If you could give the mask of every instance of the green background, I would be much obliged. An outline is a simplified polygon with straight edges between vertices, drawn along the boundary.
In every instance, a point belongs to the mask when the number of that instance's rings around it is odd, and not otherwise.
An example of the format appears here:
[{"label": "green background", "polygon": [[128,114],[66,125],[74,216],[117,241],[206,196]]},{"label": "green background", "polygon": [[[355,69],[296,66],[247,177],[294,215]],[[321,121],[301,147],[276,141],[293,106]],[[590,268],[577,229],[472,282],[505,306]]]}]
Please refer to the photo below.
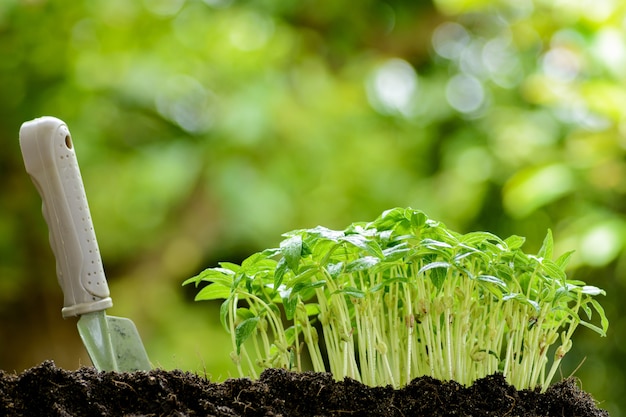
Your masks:
[{"label": "green background", "polygon": [[89,363],[72,321],[61,319],[62,297],[37,193],[23,167],[18,141],[20,123],[45,114],[62,118],[71,129],[115,306],[109,312],[135,320],[154,364],[166,369],[181,368],[222,380],[235,374],[229,358],[230,345],[218,319],[219,303],[193,303],[194,289],[180,287],[183,280],[220,261],[237,262],[256,251],[276,245],[284,231],[319,225],[340,229],[355,221],[371,220],[390,206],[413,206],[459,232],[485,230],[505,237],[513,233],[527,237],[526,251],[537,251],[548,227],[554,231],[557,255],[574,248],[569,275],[608,290],[602,300],[611,323],[607,339],[581,327],[574,337],[574,348],[562,364],[563,377],[575,372],[581,383],[613,417],[626,415],[625,382],[626,306],[621,302],[626,278],[624,249],[626,197],[626,9],[618,0],[492,0],[377,1],[101,0],[67,2],[56,0],[3,0],[0,7],[0,369],[19,372],[49,358],[69,370]]}]

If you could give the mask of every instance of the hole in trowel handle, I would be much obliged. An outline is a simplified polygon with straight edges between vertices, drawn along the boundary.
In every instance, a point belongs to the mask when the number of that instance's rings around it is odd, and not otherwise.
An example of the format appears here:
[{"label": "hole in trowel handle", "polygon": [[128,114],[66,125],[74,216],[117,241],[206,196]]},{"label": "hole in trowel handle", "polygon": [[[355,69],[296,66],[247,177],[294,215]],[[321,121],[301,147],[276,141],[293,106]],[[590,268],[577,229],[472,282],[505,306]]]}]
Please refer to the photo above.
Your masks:
[{"label": "hole in trowel handle", "polygon": [[65,138],[65,144],[68,149],[72,149],[72,143],[70,135],[66,135]]}]

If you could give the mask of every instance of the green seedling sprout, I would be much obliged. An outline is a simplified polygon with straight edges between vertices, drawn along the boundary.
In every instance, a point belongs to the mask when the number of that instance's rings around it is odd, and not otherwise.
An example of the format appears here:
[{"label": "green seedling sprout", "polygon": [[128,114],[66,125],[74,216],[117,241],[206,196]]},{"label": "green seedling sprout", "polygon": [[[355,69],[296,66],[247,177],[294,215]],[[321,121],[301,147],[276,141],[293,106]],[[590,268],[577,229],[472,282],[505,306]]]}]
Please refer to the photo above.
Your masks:
[{"label": "green seedling sprout", "polygon": [[[605,293],[600,289],[566,277],[564,269],[571,252],[552,260],[553,240],[549,230],[538,255],[529,255],[520,250],[525,238],[512,236],[504,240],[488,232],[454,233],[416,209],[395,208],[385,212],[373,222],[353,224],[341,232],[322,227],[288,232],[279,247],[253,254],[239,265],[224,262],[187,280],[184,284],[210,282],[197,293],[196,300],[224,299],[220,312],[222,324],[230,334],[233,347],[232,357],[241,375],[256,377],[259,368],[274,367],[303,371],[308,366],[319,372],[330,372],[338,379],[349,377],[371,386],[388,385],[401,387],[416,377],[426,375],[442,380],[454,380],[467,386],[479,378],[499,372],[518,389],[541,387],[547,389],[562,359],[572,346],[572,336],[578,325],[583,325],[604,336],[609,325],[602,306],[593,297]],[[599,325],[591,323],[593,311],[599,315]]]}]

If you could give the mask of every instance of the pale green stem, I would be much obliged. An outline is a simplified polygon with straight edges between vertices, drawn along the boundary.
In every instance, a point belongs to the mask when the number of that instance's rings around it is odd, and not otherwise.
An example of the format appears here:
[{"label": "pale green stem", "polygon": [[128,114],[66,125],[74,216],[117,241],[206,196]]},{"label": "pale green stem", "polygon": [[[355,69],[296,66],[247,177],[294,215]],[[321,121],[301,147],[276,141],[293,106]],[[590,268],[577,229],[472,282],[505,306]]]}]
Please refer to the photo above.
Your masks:
[{"label": "pale green stem", "polygon": [[389,363],[388,356],[384,355],[382,356],[384,365],[387,373],[389,385],[390,383],[394,388],[398,389],[399,387],[396,383]]},{"label": "pale green stem", "polygon": [[413,349],[412,345],[413,337],[413,333],[415,325],[410,290],[409,286],[405,286],[405,302],[407,307],[406,310],[409,314],[407,318],[407,352],[405,384],[411,380],[411,366],[413,354]]},{"label": "pale green stem", "polygon": [[298,324],[294,316],[294,339],[295,349],[296,363],[297,363],[296,367],[298,372],[302,372],[301,354],[299,336],[300,331],[298,329]]},{"label": "pale green stem", "polygon": [[[428,352],[425,356],[428,360],[428,365],[431,377],[436,377],[435,366],[436,359],[434,353],[436,351],[433,336],[432,313],[432,306],[427,299],[423,297],[430,297],[430,292],[426,290],[424,279],[418,278],[416,281],[418,300],[421,300],[424,304],[422,307],[426,309],[426,311],[418,311],[418,314],[421,318],[421,327],[423,330],[423,338],[422,343],[425,343],[424,350]],[[417,370],[421,374],[427,374],[422,370]]]},{"label": "pale green stem", "polygon": [[[363,307],[361,303],[365,302],[365,300],[360,300],[358,304],[354,306],[357,337],[356,337],[359,356],[361,373],[365,384],[370,385],[375,382],[375,376],[373,372],[372,362],[370,359],[370,352],[368,352],[369,336],[367,328],[367,319],[364,321],[361,316],[361,310]],[[365,317],[367,317],[366,313]]]},{"label": "pale green stem", "polygon": [[[338,376],[336,373],[339,365],[337,356],[338,352],[336,341],[337,333],[332,330],[332,318],[328,308],[329,302],[322,288],[316,288],[316,293],[320,309],[319,315],[322,326],[323,335],[326,345],[327,355],[329,362],[330,372]],[[326,279],[331,279],[330,275],[326,274]]]},{"label": "pale green stem", "polygon": [[313,336],[313,332],[316,331],[312,326],[308,317],[304,311],[300,313],[304,317],[303,322],[303,330],[305,339],[311,359],[314,372],[324,372],[326,371],[319,346],[319,336]]},{"label": "pale green stem", "polygon": [[[269,360],[271,345],[266,331],[262,331],[261,333],[261,337],[263,342],[263,346],[265,354],[261,356]],[[256,337],[255,339],[255,344],[256,342]],[[260,352],[259,350],[256,351]]]},{"label": "pale green stem", "polygon": [[394,283],[390,288],[388,295],[387,305],[388,307],[387,313],[388,319],[387,323],[389,333],[386,340],[387,346],[394,352],[391,356],[393,361],[395,357],[394,370],[395,379],[400,380],[401,371],[400,348],[402,340],[402,336],[399,330],[401,325],[399,317],[398,305],[399,283]]},{"label": "pale green stem", "polygon": [[[506,345],[506,352],[504,360],[504,364],[503,373],[507,379],[511,374],[511,369],[510,369],[513,365],[513,352],[515,341],[515,328],[510,327],[505,337]],[[511,323],[516,324],[515,318],[511,314],[511,308],[510,306],[511,302],[509,302],[504,305],[505,312],[504,313],[504,317],[511,317]]]},{"label": "pale green stem", "polygon": [[[235,329],[236,328],[235,321],[238,299],[237,295],[233,295],[233,298],[230,305],[230,312],[228,315],[229,324],[231,339],[231,344],[233,348],[236,349],[236,342]],[[235,362],[236,367],[238,372],[241,377],[245,376],[241,364],[241,354],[237,355],[237,354],[236,350],[232,353],[237,356]]]},{"label": "pale green stem", "polygon": [[252,373],[252,378],[254,379],[258,378],[258,373],[257,375],[256,369],[251,358],[250,357],[245,346],[243,345],[240,347],[241,355],[246,360],[248,367],[249,371]]},{"label": "pale green stem", "polygon": [[[553,378],[556,371],[562,359],[565,352],[561,355],[558,354],[558,347],[555,355],[555,359],[553,362],[550,370],[542,388],[542,392],[545,392]],[[570,340],[574,332],[578,325],[578,317],[572,317],[569,319],[570,323],[569,328],[565,336],[562,341],[561,346],[569,343]],[[572,311],[576,312],[579,310],[581,303],[582,298],[582,294],[579,294],[576,306]]]},{"label": "pale green stem", "polygon": [[262,310],[266,311],[267,317],[271,320],[268,320],[274,334],[280,341],[287,345],[285,334],[281,319],[278,317],[276,315],[267,303],[265,303],[262,299],[258,297],[253,294],[247,294],[247,296],[253,300],[261,306],[261,309],[258,311]]},{"label": "pale green stem", "polygon": [[263,361],[262,366],[266,367],[265,361],[269,356],[269,344],[266,344],[265,341],[268,338],[265,332],[261,331],[261,338],[263,342],[263,347],[259,346],[258,339],[256,331],[252,338],[253,342],[254,350],[255,350],[260,361]]},{"label": "pale green stem", "polygon": [[[269,327],[271,327],[274,338],[274,343],[279,349],[279,353],[281,356],[281,363],[288,365],[291,359],[288,350],[286,350],[288,343],[285,336],[285,331],[281,320],[270,308],[268,304],[258,297],[252,294],[248,294],[249,298],[261,306],[261,310],[265,311],[268,318]],[[280,347],[286,348],[282,350]]]},{"label": "pale green stem", "polygon": [[450,309],[446,308],[444,312],[444,322],[443,324],[445,332],[445,337],[446,359],[448,371],[448,379],[452,380],[456,378],[454,378],[454,369],[452,365],[452,335],[450,329],[450,321],[452,320],[452,316],[450,314]]},{"label": "pale green stem", "polygon": [[[368,385],[376,385],[377,381],[377,366],[376,351],[374,347],[374,343],[375,333],[373,329],[377,321],[377,317],[372,311],[371,307],[376,298],[375,294],[370,293],[366,293],[365,298],[361,299],[354,306],[357,329],[357,338],[361,362],[361,373],[364,383]],[[364,277],[364,273],[359,273],[360,288],[366,291],[367,287]],[[365,316],[360,316],[362,311]]]}]

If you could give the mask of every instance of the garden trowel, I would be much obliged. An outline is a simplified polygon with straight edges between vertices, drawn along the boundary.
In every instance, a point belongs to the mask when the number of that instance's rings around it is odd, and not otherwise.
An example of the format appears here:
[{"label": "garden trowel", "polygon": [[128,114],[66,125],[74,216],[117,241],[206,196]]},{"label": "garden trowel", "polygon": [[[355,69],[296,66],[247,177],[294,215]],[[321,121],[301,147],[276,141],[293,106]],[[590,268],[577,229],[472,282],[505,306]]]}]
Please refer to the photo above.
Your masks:
[{"label": "garden trowel", "polygon": [[50,244],[55,255],[57,277],[64,294],[64,306],[61,312],[64,318],[79,316],[78,325],[79,333],[95,367],[100,370],[121,372],[152,369],[148,357],[138,332],[133,322],[125,318],[107,316],[105,312],[112,304],[80,172],[70,132],[64,122],[54,117],[41,117],[23,124],[20,130],[20,144],[26,168],[43,200],[42,211],[49,228]]}]

